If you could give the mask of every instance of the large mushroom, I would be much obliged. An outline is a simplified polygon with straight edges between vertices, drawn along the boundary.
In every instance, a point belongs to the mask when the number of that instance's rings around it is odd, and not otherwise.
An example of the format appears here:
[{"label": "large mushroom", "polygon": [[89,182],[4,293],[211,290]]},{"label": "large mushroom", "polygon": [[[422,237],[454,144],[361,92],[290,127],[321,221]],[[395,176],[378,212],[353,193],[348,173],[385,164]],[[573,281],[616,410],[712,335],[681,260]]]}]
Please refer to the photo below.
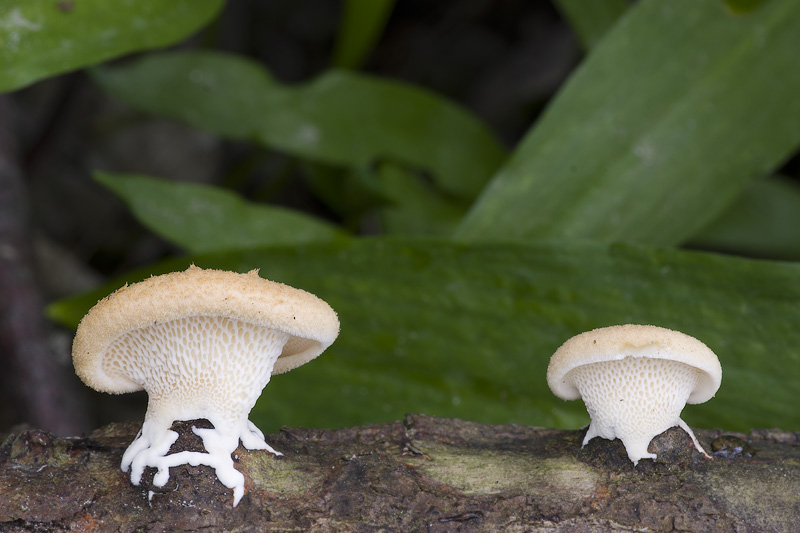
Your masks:
[{"label": "large mushroom", "polygon": [[[131,483],[139,485],[145,466],[158,469],[152,484],[163,487],[169,477],[169,468],[181,464],[213,466],[219,480],[234,492],[234,507],[244,494],[244,476],[235,469],[231,456],[240,441],[246,449],[262,449],[281,455],[267,444],[262,433],[247,417],[272,374],[284,373],[311,360],[324,351],[338,337],[339,323],[336,314],[325,302],[310,293],[261,278],[255,270],[245,274],[191,267],[184,271],[165,274],[117,290],[94,306],[80,322],[73,344],[73,362],[78,375],[90,388],[114,394],[143,390],[148,392],[148,405],[142,429],[122,457],[122,471],[131,470]],[[208,419],[214,428],[193,428],[194,433],[201,437],[206,453],[186,451],[167,454],[179,435],[169,428],[175,420]]]},{"label": "large mushroom", "polygon": [[643,458],[656,459],[656,455],[648,452],[648,445],[655,436],[674,426],[679,426],[688,433],[698,451],[708,457],[689,426],[679,417],[686,403],[702,403],[712,398],[720,386],[722,371],[718,358],[704,343],[686,334],[655,326],[629,324],[596,329],[580,334],[566,341],[552,356],[547,373],[547,382],[554,394],[565,400],[583,399],[592,421],[583,441],[583,447],[593,438],[621,439],[634,466]]}]

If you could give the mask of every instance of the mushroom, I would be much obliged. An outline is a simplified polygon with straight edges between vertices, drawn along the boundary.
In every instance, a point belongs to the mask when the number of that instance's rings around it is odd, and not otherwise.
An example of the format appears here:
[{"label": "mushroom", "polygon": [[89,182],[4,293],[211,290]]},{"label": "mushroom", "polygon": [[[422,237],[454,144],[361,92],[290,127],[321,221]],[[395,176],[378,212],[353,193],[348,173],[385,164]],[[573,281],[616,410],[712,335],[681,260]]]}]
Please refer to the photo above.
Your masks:
[{"label": "mushroom", "polygon": [[[185,271],[152,277],[142,282],[123,287],[97,303],[80,321],[73,344],[73,360],[77,375],[92,389],[114,394],[143,390],[148,392],[148,405],[141,431],[122,456],[122,470],[130,473],[132,484],[139,485],[145,466],[158,469],[152,484],[163,487],[169,477],[169,468],[180,464],[203,465],[213,467],[220,482],[233,491],[235,507],[244,493],[244,476],[234,468],[231,456],[241,440],[245,449],[261,449],[281,455],[267,444],[262,433],[247,417],[272,375],[287,372],[313,359],[334,342],[340,329],[336,313],[323,301],[310,293],[259,277],[257,269],[244,274],[218,270],[205,270],[192,265]],[[167,454],[179,435],[170,429],[174,420],[208,419],[214,428],[192,428],[201,439],[207,453],[187,451]]]},{"label": "mushroom", "polygon": [[710,459],[689,427],[679,416],[686,403],[702,403],[712,398],[720,386],[722,370],[717,356],[702,342],[683,333],[655,326],[627,324],[602,328],[582,333],[566,341],[551,357],[547,373],[547,381],[552,393],[565,400],[583,399],[591,419],[582,447],[595,437],[621,440],[634,466],[643,458],[656,459],[656,455],[648,452],[648,445],[655,436],[674,426],[679,426],[688,433],[698,451]]}]

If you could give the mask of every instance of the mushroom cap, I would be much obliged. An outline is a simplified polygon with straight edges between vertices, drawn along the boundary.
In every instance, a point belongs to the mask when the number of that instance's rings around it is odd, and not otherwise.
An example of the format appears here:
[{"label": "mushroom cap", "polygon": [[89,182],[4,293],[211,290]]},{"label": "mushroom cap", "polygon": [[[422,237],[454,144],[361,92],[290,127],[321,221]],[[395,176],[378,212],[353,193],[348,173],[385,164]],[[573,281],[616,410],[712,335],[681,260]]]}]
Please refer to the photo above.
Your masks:
[{"label": "mushroom cap", "polygon": [[202,269],[192,265],[187,270],[152,277],[139,283],[124,286],[100,301],[85,315],[79,324],[73,344],[73,362],[78,376],[89,386],[99,391],[113,393],[132,392],[143,388],[130,380],[109,375],[103,369],[103,359],[108,355],[107,350],[116,339],[130,331],[160,323],[193,316],[207,316],[224,317],[288,333],[290,336],[273,367],[272,375],[289,371],[315,358],[334,342],[339,332],[339,322],[336,314],[326,302],[305,291],[259,277],[257,269],[244,274],[220,270]]},{"label": "mushroom cap", "polygon": [[697,384],[687,400],[692,404],[702,403],[713,397],[721,383],[722,370],[717,356],[702,342],[686,334],[657,326],[626,324],[595,329],[575,336],[566,341],[552,356],[547,370],[547,382],[554,395],[566,400],[574,400],[582,397],[578,389],[567,377],[571,370],[583,365],[623,359],[629,357],[639,357],[670,360],[680,362],[700,370],[701,374]]}]

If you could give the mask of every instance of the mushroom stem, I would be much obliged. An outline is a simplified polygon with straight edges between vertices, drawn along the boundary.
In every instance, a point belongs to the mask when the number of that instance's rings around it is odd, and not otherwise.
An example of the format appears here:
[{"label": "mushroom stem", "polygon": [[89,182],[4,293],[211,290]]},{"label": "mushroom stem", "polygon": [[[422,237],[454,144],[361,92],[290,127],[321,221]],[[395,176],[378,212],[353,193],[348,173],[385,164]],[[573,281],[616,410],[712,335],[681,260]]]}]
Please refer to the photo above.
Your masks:
[{"label": "mushroom stem", "polygon": [[706,452],[702,447],[699,442],[692,430],[683,420],[679,418],[677,425],[685,431],[690,437],[696,449],[701,453],[708,459],[713,459],[713,457]]},{"label": "mushroom stem", "polygon": [[166,423],[155,417],[146,418],[142,429],[123,455],[121,468],[124,473],[130,471],[131,482],[135,485],[139,486],[145,467],[157,468],[157,472],[153,479],[153,485],[157,487],[164,486],[169,478],[169,468],[183,464],[204,465],[214,468],[216,474],[221,483],[234,491],[234,508],[238,503],[244,492],[244,477],[235,468],[231,455],[239,445],[240,439],[245,449],[263,449],[279,456],[283,454],[275,450],[264,441],[263,434],[253,423],[246,419],[235,428],[218,419],[214,428],[201,428],[193,427],[192,431],[202,440],[205,453],[186,451],[170,454],[169,450],[178,437],[178,433],[169,429],[173,420]]}]

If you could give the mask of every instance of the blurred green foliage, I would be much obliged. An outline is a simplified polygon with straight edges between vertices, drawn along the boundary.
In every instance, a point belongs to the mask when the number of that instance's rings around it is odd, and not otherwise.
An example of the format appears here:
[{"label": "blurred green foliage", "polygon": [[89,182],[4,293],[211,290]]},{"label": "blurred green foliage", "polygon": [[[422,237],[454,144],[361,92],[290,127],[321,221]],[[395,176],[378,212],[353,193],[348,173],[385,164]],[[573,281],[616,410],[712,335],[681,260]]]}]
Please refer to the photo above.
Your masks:
[{"label": "blurred green foliage", "polygon": [[130,52],[165,46],[185,37],[210,21],[221,10],[224,0],[177,0],[166,2],[159,0],[114,1],[86,0],[78,2],[39,0],[0,0],[0,91],[7,91],[26,86],[43,78],[117,57]]},{"label": "blurred green foliage", "polygon": [[[800,265],[763,262],[630,244],[607,245],[594,242],[481,243],[463,244],[443,239],[384,237],[353,239],[330,244],[264,248],[181,257],[133,274],[126,279],[141,279],[151,274],[185,269],[189,264],[244,272],[256,268],[269,271],[267,276],[323,296],[340,315],[342,333],[328,354],[291,373],[274,377],[254,411],[271,430],[279,423],[330,426],[394,419],[418,410],[488,422],[507,421],[575,427],[587,422],[582,402],[565,403],[553,397],[544,380],[549,357],[562,342],[577,331],[617,323],[654,323],[700,337],[720,356],[724,369],[724,384],[713,401],[686,409],[688,421],[706,427],[736,427],[769,424],[792,427],[796,422],[795,387],[785,385],[800,380],[800,359],[795,348],[800,342],[800,333],[786,318],[795,315],[800,292]],[[88,308],[122,282],[117,279],[97,291],[52,305],[52,316],[73,327]]]},{"label": "blurred green foliage", "polygon": [[[508,238],[588,238],[606,241],[633,241],[647,244],[674,245],[683,243],[727,208],[749,180],[772,170],[793,154],[800,140],[800,75],[794,51],[800,48],[797,4],[775,0],[745,15],[733,15],[722,3],[714,1],[641,2],[629,11],[576,70],[463,221],[456,235],[465,239]],[[536,198],[536,209],[531,209],[531,198]]]},{"label": "blurred green foliage", "polygon": [[[93,78],[109,93],[144,111],[177,119],[226,137],[249,140],[309,161],[346,168],[352,175],[345,180],[355,181],[380,201],[378,206],[388,230],[408,228],[411,220],[418,231],[451,232],[474,199],[506,157],[506,151],[484,125],[465,110],[428,91],[356,73],[333,69],[306,84],[289,86],[277,83],[262,65],[240,57],[209,51],[160,53],[123,66],[95,69]],[[443,219],[441,212],[456,214]],[[429,223],[419,227],[420,218]]]},{"label": "blurred green foliage", "polygon": [[[50,306],[50,316],[72,327],[97,299],[126,282],[195,264],[241,271],[259,267],[262,276],[310,290],[329,302],[341,316],[342,337],[318,360],[271,382],[252,414],[253,421],[268,431],[282,424],[329,426],[387,421],[412,411],[477,420],[574,427],[587,421],[582,403],[557,400],[546,387],[545,371],[550,354],[568,337],[591,328],[621,323],[649,323],[681,330],[703,340],[718,354],[723,366],[723,385],[715,399],[683,413],[690,424],[740,429],[769,426],[800,430],[800,414],[793,403],[800,370],[800,288],[800,196],[795,182],[771,176],[800,146],[800,74],[795,55],[800,46],[800,3],[789,0],[737,3],[714,0],[644,0],[633,2],[558,1],[589,52],[519,145],[508,155],[478,118],[437,94],[397,82],[333,68],[299,87],[281,85],[260,65],[244,58],[210,51],[155,52],[119,65],[94,67],[91,74],[100,87],[132,107],[284,153],[302,165],[316,194],[344,220],[342,229],[303,214],[255,203],[209,186],[190,186],[145,176],[96,174],[97,181],[120,197],[143,224],[188,253]],[[391,2],[367,8],[348,1],[334,61],[345,68],[357,66],[385,24]],[[81,54],[40,69],[42,52],[33,45],[23,55],[3,56],[15,69],[0,70],[0,86],[9,89],[64,70],[97,64],[108,56]],[[181,38],[203,23],[196,21],[149,38],[127,33],[116,54]],[[69,31],[54,22],[61,12],[15,7],[30,27],[52,28],[53,40]],[[381,234],[370,237],[357,236],[357,220],[366,212],[379,217]],[[762,260],[680,249],[687,246],[762,256]],[[14,27],[0,14],[0,41],[13,39]],[[173,7],[152,5],[148,20],[171,16]],[[13,6],[46,5],[45,1],[0,1]]]}]

